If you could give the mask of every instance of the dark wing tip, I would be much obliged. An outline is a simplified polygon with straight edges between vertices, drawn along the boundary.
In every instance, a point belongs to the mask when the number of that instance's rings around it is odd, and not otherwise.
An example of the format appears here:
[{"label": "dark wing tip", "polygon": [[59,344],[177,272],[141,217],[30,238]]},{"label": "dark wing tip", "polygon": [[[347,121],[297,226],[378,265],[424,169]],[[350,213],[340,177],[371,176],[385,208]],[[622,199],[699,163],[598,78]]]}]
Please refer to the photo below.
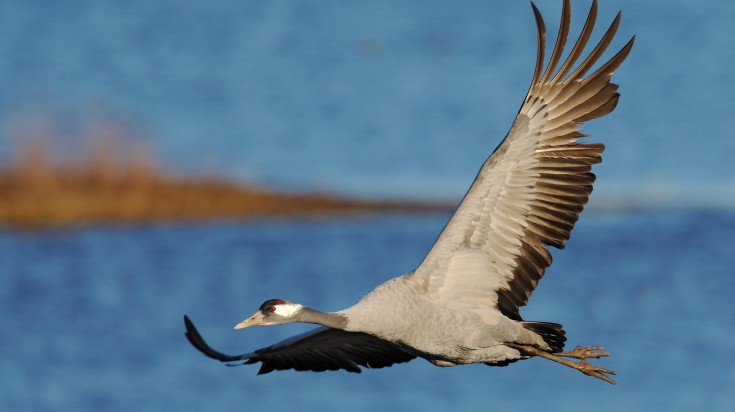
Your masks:
[{"label": "dark wing tip", "polygon": [[544,62],[545,50],[545,38],[546,28],[543,17],[536,5],[531,0],[531,4],[537,26],[537,58],[532,85],[536,84],[539,80],[542,74]]},{"label": "dark wing tip", "polygon": [[542,13],[540,11],[537,7],[533,1],[531,1],[531,4],[534,15],[535,18],[537,23],[537,27],[541,32],[545,33],[546,28]]},{"label": "dark wing tip", "polygon": [[213,349],[204,340],[188,316],[184,316],[186,331],[185,335],[190,343],[206,356],[228,364],[226,366],[236,366],[261,362],[258,375],[266,374],[276,370],[313,371],[317,372],[342,369],[352,373],[361,373],[361,367],[378,368],[409,361],[416,357],[370,335],[342,331],[337,329],[319,328],[268,347],[259,349],[254,352],[240,355],[227,355]]},{"label": "dark wing tip", "polygon": [[621,50],[621,51],[625,50],[625,56],[627,57],[628,54],[632,48],[634,44],[636,39],[636,35],[633,35],[631,38],[624,46]]},{"label": "dark wing tip", "polygon": [[202,337],[191,321],[185,314],[184,319],[186,330],[185,335],[190,343],[198,350],[205,355],[211,358],[224,362],[230,362],[247,359],[250,357],[244,355],[227,355],[215,350],[208,345]]}]

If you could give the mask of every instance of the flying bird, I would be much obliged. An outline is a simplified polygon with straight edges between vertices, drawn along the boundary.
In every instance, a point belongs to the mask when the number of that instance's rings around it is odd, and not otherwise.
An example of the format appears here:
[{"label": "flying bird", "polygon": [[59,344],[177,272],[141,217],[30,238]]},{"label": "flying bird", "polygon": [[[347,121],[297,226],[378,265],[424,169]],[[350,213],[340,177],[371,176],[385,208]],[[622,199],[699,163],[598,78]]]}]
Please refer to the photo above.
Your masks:
[{"label": "flying bird", "polygon": [[537,59],[530,88],[508,134],[481,167],[471,187],[423,261],[415,270],[377,286],[352,307],[336,312],[322,312],[292,301],[277,299],[266,300],[253,315],[236,325],[234,329],[299,322],[318,324],[318,328],[264,348],[240,355],[227,355],[212,349],[185,315],[186,337],[203,354],[231,365],[261,363],[259,374],[288,369],[318,371],[341,369],[360,373],[360,367],[381,368],[420,357],[442,367],[476,363],[499,366],[536,356],[548,359],[610,383],[615,372],[586,361],[611,355],[601,346],[587,346],[564,352],[566,339],[562,324],[523,320],[520,313],[552,260],[548,247],[563,248],[591,192],[595,176],[591,171],[592,165],[600,162],[604,146],[599,143],[584,143],[586,135],[579,132],[582,123],[611,113],[619,99],[618,87],[610,78],[629,54],[636,37],[631,38],[612,58],[587,75],[614,38],[620,22],[619,12],[597,45],[578,63],[594,29],[598,6],[594,0],[579,37],[559,68],[570,28],[571,12],[570,0],[564,1],[558,37],[545,70],[545,25],[539,9],[531,3],[538,31]]}]

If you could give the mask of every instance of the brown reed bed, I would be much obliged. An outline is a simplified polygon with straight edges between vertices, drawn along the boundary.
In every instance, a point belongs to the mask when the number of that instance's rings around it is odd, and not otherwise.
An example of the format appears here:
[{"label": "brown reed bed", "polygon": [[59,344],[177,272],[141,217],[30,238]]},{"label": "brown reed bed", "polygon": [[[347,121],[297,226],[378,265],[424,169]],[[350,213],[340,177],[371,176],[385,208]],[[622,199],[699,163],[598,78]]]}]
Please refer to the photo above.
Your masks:
[{"label": "brown reed bed", "polygon": [[109,142],[98,147],[105,148],[84,156],[87,161],[59,163],[51,160],[48,145],[37,142],[26,147],[8,167],[0,171],[0,226],[26,228],[59,227],[101,223],[130,224],[164,221],[197,221],[275,216],[328,216],[398,211],[413,212],[445,210],[446,206],[442,205],[403,201],[370,201],[340,198],[324,194],[302,194],[284,193],[256,187],[241,185],[215,178],[186,178],[162,171],[143,156],[111,156],[110,146],[120,146]]}]

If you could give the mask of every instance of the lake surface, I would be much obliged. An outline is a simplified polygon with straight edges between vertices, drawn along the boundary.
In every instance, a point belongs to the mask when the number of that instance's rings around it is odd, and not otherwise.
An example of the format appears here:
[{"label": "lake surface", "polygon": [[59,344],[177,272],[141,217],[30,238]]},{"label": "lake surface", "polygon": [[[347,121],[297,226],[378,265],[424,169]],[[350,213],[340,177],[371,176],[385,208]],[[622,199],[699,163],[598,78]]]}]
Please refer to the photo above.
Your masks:
[{"label": "lake surface", "polygon": [[[457,1],[450,4],[440,0],[345,2],[310,0],[297,3],[215,0],[204,3],[166,0],[96,1],[4,0],[0,6],[0,164],[10,158],[14,147],[31,136],[47,136],[71,157],[78,156],[84,141],[112,134],[147,140],[157,158],[180,173],[212,173],[236,180],[295,190],[316,189],[366,197],[417,197],[446,200],[460,198],[482,162],[508,130],[530,83],[536,55],[536,30],[529,2]],[[734,66],[735,2],[708,0],[695,1],[601,0],[595,42],[620,9],[623,21],[608,56],[635,34],[638,40],[629,58],[614,77],[622,94],[618,108],[609,116],[589,124],[584,131],[607,145],[604,162],[598,169],[597,199],[622,196],[643,204],[679,203],[735,207],[735,167],[730,158],[735,149],[731,123],[735,85],[729,68]],[[538,1],[547,23],[549,42],[555,37],[562,1]],[[573,34],[581,29],[590,1],[573,1]]]},{"label": "lake surface", "polygon": [[199,354],[184,338],[183,314],[188,314],[215,348],[231,354],[251,351],[309,328],[303,324],[235,331],[231,328],[270,297],[289,299],[328,311],[348,307],[376,284],[412,269],[422,258],[448,217],[444,215],[407,216],[393,215],[350,220],[281,220],[188,225],[162,225],[132,228],[100,227],[41,233],[0,232],[0,349],[4,357],[0,374],[0,410],[66,411],[71,410],[337,410],[365,411],[407,409],[428,411],[504,409],[509,410],[693,410],[726,411],[735,409],[735,356],[731,353],[735,334],[735,287],[733,243],[735,239],[735,214],[728,212],[587,213],[579,223],[565,252],[555,254],[555,261],[522,314],[526,318],[564,323],[571,345],[604,344],[614,355],[599,362],[619,372],[615,387],[545,360],[531,359],[501,369],[482,366],[438,368],[422,360],[379,370],[365,369],[362,374],[277,372],[256,377],[256,366],[228,368]]}]

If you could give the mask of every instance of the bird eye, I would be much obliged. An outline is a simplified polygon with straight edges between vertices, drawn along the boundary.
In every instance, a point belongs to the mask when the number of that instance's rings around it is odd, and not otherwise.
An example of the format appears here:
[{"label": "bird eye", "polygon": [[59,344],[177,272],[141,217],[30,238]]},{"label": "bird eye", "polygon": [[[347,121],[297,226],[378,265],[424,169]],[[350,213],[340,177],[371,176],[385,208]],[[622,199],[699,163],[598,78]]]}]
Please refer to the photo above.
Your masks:
[{"label": "bird eye", "polygon": [[274,312],[276,311],[276,307],[274,306],[270,306],[267,310],[270,312]]}]

